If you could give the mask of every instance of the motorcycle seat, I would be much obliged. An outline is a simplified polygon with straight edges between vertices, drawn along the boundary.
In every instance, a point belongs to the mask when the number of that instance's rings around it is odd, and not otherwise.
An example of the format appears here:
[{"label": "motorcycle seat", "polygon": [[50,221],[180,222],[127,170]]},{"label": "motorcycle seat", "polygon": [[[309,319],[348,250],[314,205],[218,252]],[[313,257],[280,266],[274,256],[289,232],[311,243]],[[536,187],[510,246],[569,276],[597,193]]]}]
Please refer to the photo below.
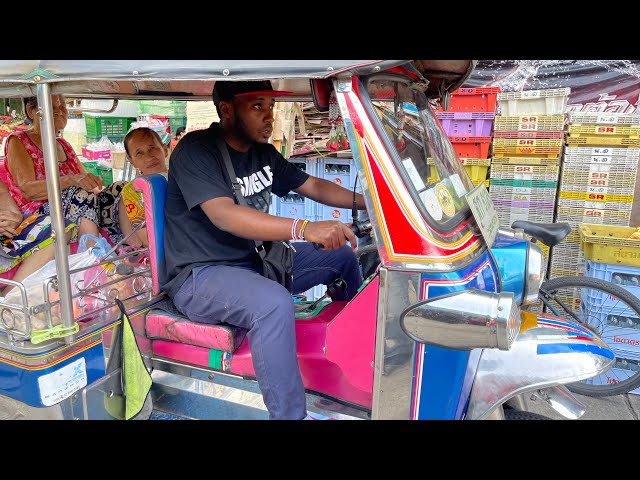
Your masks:
[{"label": "motorcycle seat", "polygon": [[513,222],[512,227],[514,229],[519,228],[523,229],[524,232],[545,245],[551,247],[556,245],[562,241],[571,231],[571,226],[567,223],[538,223],[523,220]]}]

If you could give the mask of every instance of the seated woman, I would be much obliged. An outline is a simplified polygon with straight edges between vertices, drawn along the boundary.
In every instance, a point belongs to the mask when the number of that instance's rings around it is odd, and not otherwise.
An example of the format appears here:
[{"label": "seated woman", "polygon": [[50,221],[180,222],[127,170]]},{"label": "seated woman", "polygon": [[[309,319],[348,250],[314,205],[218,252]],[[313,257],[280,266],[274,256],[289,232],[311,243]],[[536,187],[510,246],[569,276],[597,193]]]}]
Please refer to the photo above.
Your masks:
[{"label": "seated woman", "polygon": [[[86,171],[70,144],[63,138],[57,137],[56,148],[62,195],[62,205],[65,219],[79,226],[78,233],[80,237],[87,233],[99,236],[101,229],[113,245],[123,237],[117,223],[119,196],[124,182],[116,182],[105,189],[101,178]],[[40,122],[35,120],[38,108],[36,96],[25,99],[25,111],[31,125],[27,130],[14,132],[9,136],[5,145],[5,165],[1,167],[6,169],[6,185],[13,200],[22,214],[28,216],[34,214],[49,215],[49,206],[46,182]],[[54,127],[58,133],[67,125],[68,113],[63,95],[53,95],[52,100]]]},{"label": "seated woman", "polygon": [[[147,127],[141,127],[128,132],[124,139],[125,152],[130,162],[141,175],[154,174],[162,174],[166,177],[167,173],[166,158],[168,151],[167,146],[163,144],[161,139],[157,132]],[[141,223],[144,219],[144,211],[142,205],[141,194],[134,189],[130,181],[122,189],[122,204],[119,208],[119,222],[121,230],[125,236],[132,230],[135,225]],[[141,228],[127,240],[127,244],[139,246],[148,246],[148,241],[146,228]]]},{"label": "seated woman", "polygon": [[[5,185],[0,181],[0,273],[4,279],[10,277],[7,273],[18,264],[18,268],[10,279],[19,282],[54,258],[54,250],[51,238],[51,224],[49,216],[36,214],[23,217],[10,195]],[[67,243],[77,226],[67,221],[65,230],[67,235]],[[4,297],[13,287],[9,285],[5,285],[0,282],[0,296]]]}]

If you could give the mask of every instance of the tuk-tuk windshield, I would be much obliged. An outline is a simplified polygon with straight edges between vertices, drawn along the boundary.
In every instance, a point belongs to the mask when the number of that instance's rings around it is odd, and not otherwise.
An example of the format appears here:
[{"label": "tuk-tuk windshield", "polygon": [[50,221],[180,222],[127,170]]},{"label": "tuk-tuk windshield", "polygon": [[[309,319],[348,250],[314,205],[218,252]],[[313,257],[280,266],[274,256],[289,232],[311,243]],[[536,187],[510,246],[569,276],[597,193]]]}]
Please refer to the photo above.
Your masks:
[{"label": "tuk-tuk windshield", "polygon": [[426,220],[437,230],[443,232],[450,231],[468,216],[469,208],[464,195],[473,189],[473,185],[436,117],[432,106],[423,92],[422,83],[409,83],[405,77],[386,75],[368,78],[367,89],[374,109],[383,126],[382,132],[393,146],[399,157],[399,161],[395,159],[397,167],[416,203]]}]

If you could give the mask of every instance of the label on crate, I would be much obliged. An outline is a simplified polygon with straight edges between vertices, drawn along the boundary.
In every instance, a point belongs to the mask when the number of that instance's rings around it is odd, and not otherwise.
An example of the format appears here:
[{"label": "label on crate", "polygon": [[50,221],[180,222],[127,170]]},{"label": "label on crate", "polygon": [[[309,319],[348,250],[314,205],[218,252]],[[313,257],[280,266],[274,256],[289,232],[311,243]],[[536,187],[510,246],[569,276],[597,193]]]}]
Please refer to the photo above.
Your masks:
[{"label": "label on crate", "polygon": [[533,131],[538,130],[538,117],[534,116],[521,116],[519,120],[518,129],[520,131]]},{"label": "label on crate", "polygon": [[530,91],[525,91],[521,92],[522,96],[521,98],[535,98],[540,97],[540,91],[538,90],[532,90]]},{"label": "label on crate", "polygon": [[518,139],[518,143],[517,141],[518,146],[536,146],[536,140],[534,139]]},{"label": "label on crate", "polygon": [[589,170],[591,172],[609,172],[611,168],[611,164],[591,164]]},{"label": "label on crate", "polygon": [[595,147],[591,149],[591,155],[607,155],[611,153],[611,148],[605,147]]},{"label": "label on crate", "polygon": [[590,170],[589,175],[591,182],[596,181],[606,181],[605,185],[608,184],[609,171],[600,172],[602,171],[594,171]]},{"label": "label on crate", "polygon": [[600,164],[611,164],[612,162],[612,156],[591,156],[591,163]]},{"label": "label on crate", "polygon": [[530,201],[531,198],[530,193],[528,195],[524,193],[516,194],[518,193],[513,193],[511,196],[512,201]]},{"label": "label on crate", "polygon": [[604,194],[608,193],[608,187],[604,186],[597,186],[589,185],[587,188],[587,193],[600,193]]},{"label": "label on crate", "polygon": [[465,196],[475,219],[486,242],[488,247],[492,246],[496,237],[500,222],[496,211],[490,197],[489,193],[483,183],[481,183]]},{"label": "label on crate", "polygon": [[[606,177],[604,178],[590,178],[589,181],[589,186],[592,187],[607,187],[609,182],[609,181]],[[594,190],[588,190],[588,192],[603,193],[607,193],[605,192],[597,192]],[[607,175],[606,173],[602,174],[603,173],[598,173],[598,175]]]},{"label": "label on crate", "polygon": [[522,194],[531,195],[532,193],[532,187],[513,187],[513,192],[514,196],[518,196],[515,194]]},{"label": "label on crate", "polygon": [[605,215],[605,210],[601,209],[589,208],[583,209],[583,217],[584,219],[583,223],[589,223],[591,220],[594,223],[602,223]]},{"label": "label on crate", "polygon": [[596,119],[596,123],[605,123],[614,124],[618,122],[618,118],[616,116],[608,115],[598,115]]},{"label": "label on crate", "polygon": [[602,126],[598,126],[595,133],[598,134],[615,134],[616,132],[616,127]]},{"label": "label on crate", "polygon": [[515,173],[514,176],[514,180],[533,180],[533,174],[521,173]]}]

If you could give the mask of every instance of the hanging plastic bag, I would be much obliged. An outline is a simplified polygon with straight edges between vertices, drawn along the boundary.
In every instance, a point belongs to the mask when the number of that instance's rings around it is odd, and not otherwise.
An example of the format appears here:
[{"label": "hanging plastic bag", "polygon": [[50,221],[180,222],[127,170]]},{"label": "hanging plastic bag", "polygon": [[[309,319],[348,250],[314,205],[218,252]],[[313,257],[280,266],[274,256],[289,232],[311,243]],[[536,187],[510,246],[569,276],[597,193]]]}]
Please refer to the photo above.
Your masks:
[{"label": "hanging plastic bag", "polygon": [[[57,275],[55,260],[52,260],[28,276],[22,282],[26,291],[28,304],[24,305],[20,288],[13,287],[4,299],[3,303],[21,306],[28,308],[40,305],[45,303],[43,286],[46,280]],[[22,311],[3,309],[1,317],[5,326],[19,331],[26,335],[27,331],[26,319]],[[68,256],[69,271],[95,264],[97,258],[90,249]],[[31,330],[41,330],[47,328],[47,314],[45,310],[37,314],[31,316]],[[51,310],[52,326],[59,325],[61,321],[59,304]],[[82,279],[83,271],[71,275],[72,294],[77,293],[76,282]],[[59,293],[48,287],[48,302],[54,302],[59,300]],[[74,302],[74,318],[79,313],[76,302]]]}]

